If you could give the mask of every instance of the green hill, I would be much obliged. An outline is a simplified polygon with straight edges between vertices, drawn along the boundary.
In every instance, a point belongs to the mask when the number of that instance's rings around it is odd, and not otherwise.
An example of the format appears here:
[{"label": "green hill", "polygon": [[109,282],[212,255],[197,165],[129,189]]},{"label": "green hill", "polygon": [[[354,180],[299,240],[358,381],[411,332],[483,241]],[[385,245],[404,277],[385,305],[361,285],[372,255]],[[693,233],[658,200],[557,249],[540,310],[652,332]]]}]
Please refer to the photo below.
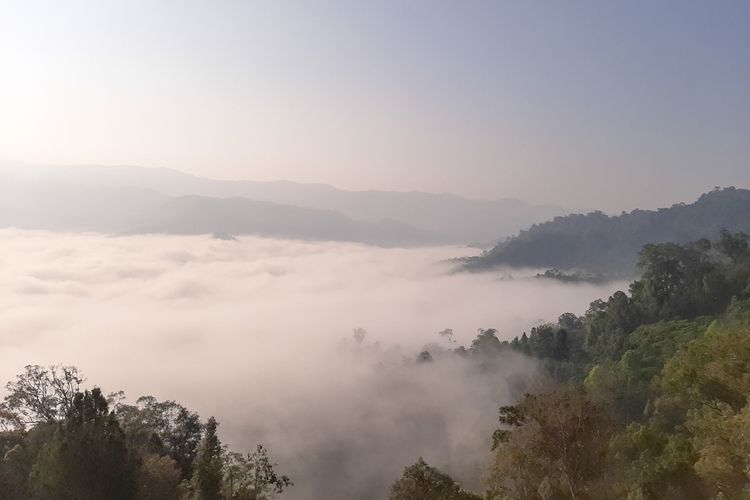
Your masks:
[{"label": "green hill", "polygon": [[632,271],[637,261],[639,251],[644,244],[669,242],[680,243],[715,237],[721,228],[737,231],[750,232],[750,190],[730,188],[716,189],[703,195],[692,204],[679,204],[656,210],[637,210],[617,216],[609,216],[599,211],[586,214],[576,214],[560,217],[544,223],[534,225],[479,256],[464,260],[466,268],[473,270],[484,270],[500,265],[571,269],[584,269],[589,271],[626,273]]}]

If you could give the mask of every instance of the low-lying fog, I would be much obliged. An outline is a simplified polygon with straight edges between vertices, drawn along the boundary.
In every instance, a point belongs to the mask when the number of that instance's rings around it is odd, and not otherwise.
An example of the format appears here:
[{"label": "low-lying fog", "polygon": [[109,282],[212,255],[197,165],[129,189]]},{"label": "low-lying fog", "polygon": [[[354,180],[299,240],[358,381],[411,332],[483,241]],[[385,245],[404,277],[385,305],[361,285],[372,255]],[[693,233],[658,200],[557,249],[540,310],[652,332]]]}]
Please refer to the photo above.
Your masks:
[{"label": "low-lying fog", "polygon": [[[281,472],[289,474],[296,484],[283,498],[380,499],[405,466],[422,456],[469,486],[476,486],[489,457],[489,444],[499,405],[509,402],[520,386],[534,378],[534,364],[518,356],[507,355],[495,366],[480,372],[457,357],[430,364],[406,363],[428,342],[443,342],[436,332],[451,327],[459,344],[469,345],[478,328],[497,328],[503,340],[568,311],[583,313],[591,300],[608,295],[625,284],[572,285],[531,278],[532,272],[452,274],[443,259],[474,252],[461,248],[385,249],[352,244],[299,242],[246,237],[234,242],[205,237],[140,236],[124,237],[4,230],[0,232],[0,382],[10,380],[28,364],[74,364],[106,391],[125,390],[130,400],[144,394],[179,401],[204,416],[215,415],[221,424],[221,438],[238,451],[250,451],[256,442],[267,445]],[[354,327],[369,332],[361,347],[349,341]]]}]

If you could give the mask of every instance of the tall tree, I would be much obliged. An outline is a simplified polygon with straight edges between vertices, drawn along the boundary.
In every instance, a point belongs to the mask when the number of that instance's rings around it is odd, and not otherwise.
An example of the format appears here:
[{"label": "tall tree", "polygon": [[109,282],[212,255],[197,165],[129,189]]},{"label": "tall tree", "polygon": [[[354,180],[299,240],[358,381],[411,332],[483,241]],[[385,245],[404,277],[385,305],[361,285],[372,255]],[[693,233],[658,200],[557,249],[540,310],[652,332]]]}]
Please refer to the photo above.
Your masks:
[{"label": "tall tree", "polygon": [[99,389],[76,394],[65,420],[59,423],[52,438],[41,450],[30,474],[31,497],[36,500],[128,500],[135,499],[135,464],[128,452],[125,437],[114,415],[109,412],[107,402]]},{"label": "tall tree", "polygon": [[402,477],[392,484],[390,490],[389,500],[478,500],[482,498],[461,489],[457,483],[448,475],[429,465],[420,457],[416,463],[405,468]]},{"label": "tall tree", "polygon": [[277,494],[282,493],[285,488],[293,485],[288,476],[278,474],[275,470],[276,464],[272,463],[265,447],[258,445],[255,452],[244,456],[238,453],[226,453],[225,458],[224,485],[224,497],[233,500],[266,500],[272,498]]},{"label": "tall tree", "polygon": [[505,427],[497,431],[493,437],[495,453],[495,464],[490,480],[490,485],[497,498],[520,500],[546,498],[594,499],[604,492],[598,482],[604,469],[608,441],[614,429],[610,419],[604,409],[592,403],[584,392],[578,389],[564,389],[537,395],[526,395],[518,405],[502,407],[500,411],[500,421]]},{"label": "tall tree", "polygon": [[18,375],[14,381],[8,382],[6,386],[7,394],[1,408],[15,416],[15,420],[24,425],[32,425],[42,422],[52,422],[62,419],[72,407],[74,399],[85,379],[76,367],[70,366],[55,365],[48,368],[37,365],[27,365],[23,374]]},{"label": "tall tree", "polygon": [[202,427],[198,414],[189,410],[175,401],[158,401],[152,396],[143,396],[137,400],[135,405],[119,405],[116,413],[129,440],[130,445],[143,451],[158,454],[166,454],[174,460],[180,471],[181,479],[188,479],[192,476],[193,465],[201,439]]},{"label": "tall tree", "polygon": [[219,500],[221,497],[221,492],[223,472],[222,449],[220,441],[217,434],[218,423],[214,417],[210,417],[205,426],[204,435],[199,447],[195,463],[195,467],[192,479],[192,483],[195,500]]}]

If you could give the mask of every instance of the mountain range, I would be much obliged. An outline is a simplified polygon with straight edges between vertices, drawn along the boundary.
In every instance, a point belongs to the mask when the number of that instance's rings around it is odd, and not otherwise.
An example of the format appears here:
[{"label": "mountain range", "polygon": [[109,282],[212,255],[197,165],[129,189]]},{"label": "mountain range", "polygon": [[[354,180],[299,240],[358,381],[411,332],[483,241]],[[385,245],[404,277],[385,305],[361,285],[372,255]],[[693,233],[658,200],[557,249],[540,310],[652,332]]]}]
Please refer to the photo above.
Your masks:
[{"label": "mountain range", "polygon": [[126,166],[80,166],[58,167],[0,163],[0,226],[43,229],[124,232],[207,233],[254,234],[292,238],[351,241],[390,246],[491,243],[533,224],[569,211],[553,205],[533,205],[515,199],[475,200],[444,193],[377,191],[347,191],[323,184],[309,184],[284,181],[269,182],[220,180],[199,177],[169,169]]}]

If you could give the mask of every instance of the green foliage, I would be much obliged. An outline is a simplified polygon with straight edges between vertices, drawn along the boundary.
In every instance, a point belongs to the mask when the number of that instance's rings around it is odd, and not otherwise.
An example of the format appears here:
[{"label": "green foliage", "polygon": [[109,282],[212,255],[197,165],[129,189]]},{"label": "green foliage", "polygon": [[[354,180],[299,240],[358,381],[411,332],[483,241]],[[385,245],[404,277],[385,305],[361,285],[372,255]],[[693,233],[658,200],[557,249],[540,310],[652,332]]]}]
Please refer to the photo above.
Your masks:
[{"label": "green foliage", "polygon": [[114,415],[109,413],[107,402],[98,388],[91,390],[76,394],[65,419],[57,425],[53,436],[41,449],[30,474],[30,498],[41,500],[99,500],[105,498],[115,500],[135,499],[135,464],[128,452],[125,437]]},{"label": "green foliage", "polygon": [[565,283],[604,283],[608,280],[605,275],[598,273],[586,273],[578,271],[566,273],[556,268],[552,268],[547,270],[543,273],[536,274],[535,278],[553,279]]},{"label": "green foliage", "polygon": [[222,448],[217,433],[218,424],[214,417],[210,417],[205,427],[203,438],[199,446],[195,464],[195,470],[192,478],[193,496],[193,500],[220,500],[223,474],[223,469]]},{"label": "green foliage", "polygon": [[681,320],[641,326],[626,339],[623,344],[624,352],[618,361],[605,361],[594,366],[589,372],[584,383],[594,399],[613,406],[618,416],[625,421],[638,421],[643,419],[647,403],[653,395],[651,383],[655,376],[660,373],[666,360],[673,356],[679,347],[703,335],[707,325],[707,319],[692,322]]},{"label": "green foliage", "polygon": [[[680,244],[705,238],[717,237],[717,228],[725,227],[733,231],[750,232],[750,191],[731,187],[704,194],[693,204],[678,204],[657,211],[637,210],[617,216],[608,216],[600,212],[585,214],[573,214],[533,226],[507,241],[503,242],[479,257],[465,260],[464,265],[470,270],[482,270],[501,265],[543,268],[576,269],[613,274],[634,272],[640,249],[646,244],[668,242]],[[735,238],[724,241],[723,235],[719,250],[740,260],[746,249],[741,240]]]},{"label": "green foliage", "polygon": [[224,451],[217,435],[218,424],[212,417],[203,427],[197,414],[173,401],[160,402],[151,396],[141,397],[134,405],[122,404],[122,392],[105,398],[100,389],[72,392],[84,380],[75,367],[29,367],[8,386],[10,392],[0,414],[0,500],[193,500],[197,499],[236,500],[265,500],[291,486],[291,480],[285,475],[277,474],[265,448],[259,446],[255,453],[246,456]]},{"label": "green foliage", "polygon": [[181,479],[189,479],[192,474],[192,465],[196,456],[202,433],[202,427],[199,416],[178,403],[173,401],[158,402],[153,396],[145,396],[138,399],[135,405],[119,405],[116,412],[128,437],[131,447],[137,448],[144,453],[166,454],[174,461],[180,472]]},{"label": "green foliage", "polygon": [[481,500],[481,496],[462,490],[450,476],[429,465],[420,457],[416,463],[405,468],[402,477],[391,485],[389,500]]},{"label": "green foliage", "polygon": [[470,349],[470,353],[475,356],[489,358],[496,356],[501,350],[504,347],[497,337],[497,330],[493,329],[479,329],[477,337],[472,342]]},{"label": "green foliage", "polygon": [[734,331],[741,331],[750,325],[750,300],[741,301],[734,300],[730,304],[725,314],[718,317],[710,324],[707,331],[706,335],[719,335],[725,333],[730,333]]},{"label": "green foliage", "polygon": [[179,500],[182,496],[180,486],[181,476],[181,472],[176,463],[171,457],[152,454],[148,454],[142,458],[139,469],[137,473],[137,498],[147,500]]},{"label": "green foliage", "polygon": [[654,499],[696,499],[704,498],[701,484],[692,467],[695,457],[689,440],[685,434],[666,433],[656,425],[643,425],[634,423],[630,425],[610,442],[611,453],[608,468],[617,472],[618,481],[615,485],[620,497]]},{"label": "green foliage", "polygon": [[588,353],[583,349],[586,336],[583,319],[569,313],[564,313],[557,324],[545,324],[532,328],[529,336],[524,332],[521,336],[503,344],[513,349],[542,360],[542,365],[553,378],[559,381],[565,381],[577,378],[582,378],[585,374],[584,369],[588,361]]},{"label": "green foliage", "polygon": [[232,500],[267,500],[282,492],[293,483],[288,476],[277,474],[269,457],[267,449],[259,444],[255,452],[244,456],[238,453],[227,453],[224,457],[224,478],[223,497]]},{"label": "green foliage", "polygon": [[746,329],[718,335],[707,336],[688,345],[667,362],[658,382],[662,391],[668,394],[670,403],[691,407],[698,405],[712,405],[717,402],[725,404],[735,410],[739,410],[747,404],[750,393],[750,331]]},{"label": "green foliage", "polygon": [[733,233],[723,227],[720,232],[720,237],[717,243],[718,248],[722,253],[730,258],[735,264],[747,264],[747,261],[749,253],[748,234],[741,232],[737,233]]},{"label": "green foliage", "polygon": [[488,484],[495,498],[515,499],[552,498],[597,498],[604,491],[598,481],[604,469],[608,441],[615,429],[607,411],[588,397],[584,391],[574,388],[561,388],[553,392],[525,396],[517,405],[504,407],[500,410],[500,423],[506,427],[494,435],[495,460]]},{"label": "green foliage", "polygon": [[17,431],[0,433],[0,437],[3,442],[3,454],[0,463],[0,498],[4,500],[25,500],[31,497],[28,479],[30,471],[41,449],[54,435],[57,425],[44,422],[37,425],[26,433]]},{"label": "green foliage", "polygon": [[[501,408],[500,422],[503,426],[494,433],[492,443],[496,458],[490,481],[493,494],[499,498],[560,498],[695,499],[712,498],[737,499],[750,497],[750,327],[750,252],[746,235],[722,230],[718,242],[703,240],[687,245],[665,244],[644,246],[640,261],[644,276],[630,285],[629,293],[617,292],[607,300],[594,300],[583,319],[571,314],[562,315],[557,325],[544,325],[509,343],[510,347],[541,359],[552,374],[578,388],[528,395],[516,405]],[[555,333],[565,330],[567,350],[553,341]],[[587,422],[598,425],[599,433],[586,428]]]},{"label": "green foliage", "polygon": [[736,303],[707,329],[705,319],[690,322],[682,321],[643,327],[628,342],[637,350],[651,355],[641,375],[641,382],[650,381],[650,387],[643,392],[649,399],[644,408],[643,423],[631,423],[612,443],[612,467],[625,471],[623,483],[626,490],[637,492],[645,498],[712,498],[720,494],[727,498],[741,498],[750,482],[747,472],[747,441],[743,437],[750,432],[747,401],[750,389],[750,325],[746,314],[750,303]]},{"label": "green foliage", "polygon": [[728,498],[739,497],[746,498],[750,492],[750,407],[746,406],[737,411],[724,404],[719,404],[713,408],[706,406],[690,411],[686,425],[695,457],[693,468],[702,481],[705,490],[709,495],[716,497],[721,494]]},{"label": "green foliage", "polygon": [[15,380],[7,383],[6,388],[7,394],[0,409],[13,415],[18,422],[23,425],[32,425],[42,422],[52,422],[60,420],[71,409],[74,397],[78,393],[81,383],[85,380],[75,367],[58,365],[45,368],[38,365],[27,365],[24,373],[17,376]]}]

